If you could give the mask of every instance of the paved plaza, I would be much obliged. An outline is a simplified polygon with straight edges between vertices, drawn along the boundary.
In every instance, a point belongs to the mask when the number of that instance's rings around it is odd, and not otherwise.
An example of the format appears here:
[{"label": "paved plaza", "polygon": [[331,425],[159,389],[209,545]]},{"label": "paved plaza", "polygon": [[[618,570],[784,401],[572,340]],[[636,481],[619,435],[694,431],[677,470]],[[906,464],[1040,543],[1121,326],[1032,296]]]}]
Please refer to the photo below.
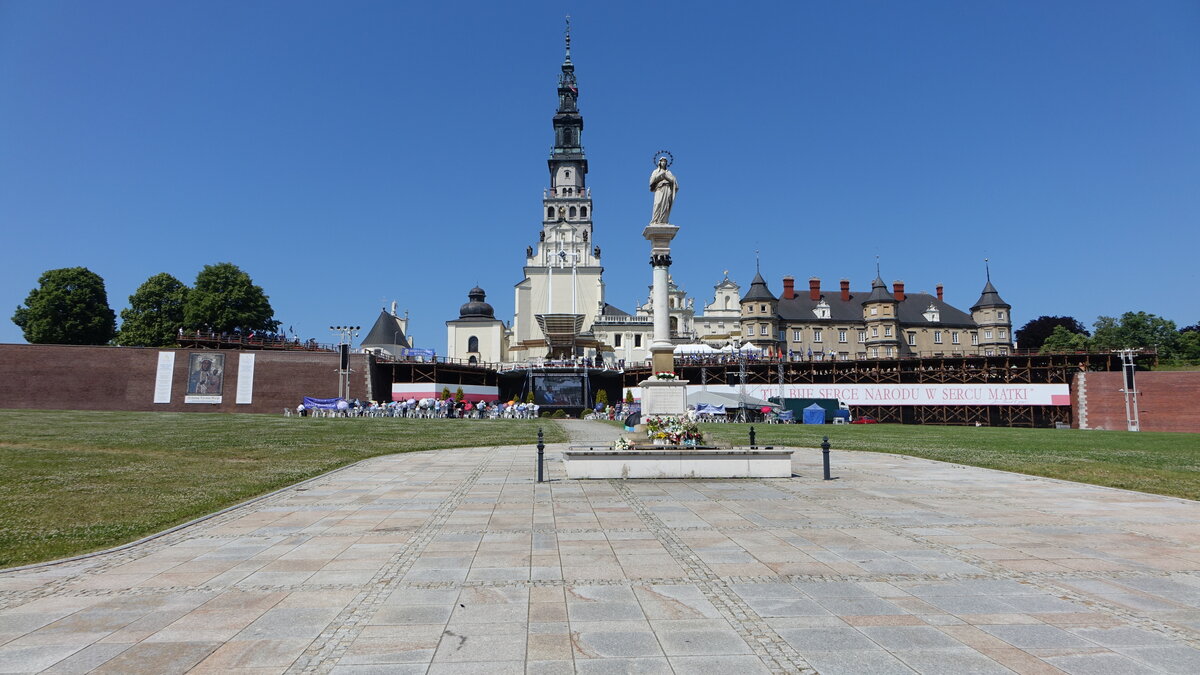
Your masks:
[{"label": "paved plaza", "polygon": [[[371,459],[130,548],[71,562],[0,574],[0,673],[388,673],[820,673],[825,674],[1200,673],[1200,503],[888,455],[833,451],[835,481],[821,481],[820,450],[797,449],[792,479],[577,481],[564,479],[559,445],[547,447],[548,483],[536,484],[533,446],[444,450]],[[566,425],[576,440],[603,440],[615,431],[605,425],[575,421]]]}]

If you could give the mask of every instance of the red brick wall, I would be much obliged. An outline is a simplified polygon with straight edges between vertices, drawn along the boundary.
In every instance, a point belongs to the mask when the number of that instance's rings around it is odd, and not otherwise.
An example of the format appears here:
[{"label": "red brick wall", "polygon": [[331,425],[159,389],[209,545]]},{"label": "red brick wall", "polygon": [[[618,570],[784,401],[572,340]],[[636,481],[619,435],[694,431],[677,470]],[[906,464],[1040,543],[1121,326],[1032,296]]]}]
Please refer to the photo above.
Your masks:
[{"label": "red brick wall", "polygon": [[[188,404],[183,401],[187,390],[189,354],[205,350],[45,345],[9,345],[0,345],[0,408],[48,409],[281,413],[284,406],[294,408],[306,396],[335,398],[338,390],[338,355],[332,352],[238,351],[209,352],[226,354],[221,404]],[[171,403],[153,404],[159,351],[176,352],[172,382]],[[371,399],[371,364],[365,355],[352,355],[350,398]],[[236,404],[239,355],[243,353],[254,353],[255,365],[252,404]],[[387,400],[391,393],[387,391],[375,395]]]},{"label": "red brick wall", "polygon": [[[1135,385],[1138,391],[1138,407],[1141,431],[1200,432],[1200,371],[1174,372],[1140,372],[1135,373]],[[1082,428],[1116,430],[1127,430],[1123,374],[1119,372],[1092,372],[1077,374],[1072,385],[1072,404],[1075,411],[1075,424]]]}]

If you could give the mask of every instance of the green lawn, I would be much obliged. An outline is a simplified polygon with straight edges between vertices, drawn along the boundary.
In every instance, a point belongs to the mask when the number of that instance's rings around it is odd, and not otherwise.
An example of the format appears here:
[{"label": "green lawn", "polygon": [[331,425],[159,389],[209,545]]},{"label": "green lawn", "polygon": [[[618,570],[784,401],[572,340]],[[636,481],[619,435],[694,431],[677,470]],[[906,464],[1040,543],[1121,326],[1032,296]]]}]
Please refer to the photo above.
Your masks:
[{"label": "green lawn", "polygon": [[[855,450],[899,454],[1192,499],[1200,499],[1200,435],[1179,433],[933,426],[880,424],[812,427],[804,425],[754,425],[759,445],[819,447],[823,436],[829,436],[832,451],[831,462],[836,467],[836,450]],[[742,445],[748,444],[748,424],[706,424],[702,430],[716,440]]]},{"label": "green lawn", "polygon": [[290,418],[256,415],[0,410],[0,568],[63,557],[117,545],[367,457],[410,451],[457,447],[534,444],[538,426],[544,428],[548,444],[567,440],[559,427],[553,422],[532,420],[485,420],[326,419]]}]

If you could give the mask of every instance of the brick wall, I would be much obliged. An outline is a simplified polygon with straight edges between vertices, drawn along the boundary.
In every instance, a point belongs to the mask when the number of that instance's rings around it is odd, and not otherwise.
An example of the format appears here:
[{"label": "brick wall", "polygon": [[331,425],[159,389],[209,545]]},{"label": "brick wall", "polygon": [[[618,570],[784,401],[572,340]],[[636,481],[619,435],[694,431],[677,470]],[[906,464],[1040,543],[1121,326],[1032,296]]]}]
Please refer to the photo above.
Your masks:
[{"label": "brick wall", "polygon": [[[1174,372],[1139,372],[1135,376],[1135,385],[1138,391],[1138,407],[1141,429],[1147,431],[1200,432],[1200,371]],[[1123,374],[1119,372],[1090,372],[1077,374],[1072,385],[1072,404],[1075,411],[1074,422],[1077,427],[1092,429],[1127,430]]]},{"label": "brick wall", "polygon": [[[0,344],[0,408],[48,409],[281,413],[284,406],[294,408],[306,396],[335,398],[338,390],[338,355],[331,352],[295,352],[263,350],[250,352],[147,348]],[[188,382],[189,355],[193,353],[225,354],[225,363],[221,404],[184,403]],[[351,398],[370,399],[378,384],[372,381],[372,359],[364,355],[351,355]],[[170,403],[153,404],[158,360],[160,351],[175,352]],[[236,404],[239,354],[255,354],[252,403]],[[375,398],[389,399],[390,391],[375,392]]]}]

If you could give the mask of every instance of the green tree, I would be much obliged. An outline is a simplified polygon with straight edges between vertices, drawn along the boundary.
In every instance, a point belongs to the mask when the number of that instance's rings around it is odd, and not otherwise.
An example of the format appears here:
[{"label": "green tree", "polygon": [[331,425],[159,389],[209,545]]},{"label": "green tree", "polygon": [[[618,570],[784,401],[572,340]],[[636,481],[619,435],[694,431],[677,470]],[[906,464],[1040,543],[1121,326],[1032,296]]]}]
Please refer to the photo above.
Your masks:
[{"label": "green tree", "polygon": [[603,389],[599,389],[595,397],[595,404],[607,406],[609,402],[607,391]]},{"label": "green tree", "polygon": [[533,391],[529,391],[526,396],[526,402],[529,403],[533,403],[535,399]]},{"label": "green tree", "polygon": [[184,310],[185,324],[188,328],[210,330],[217,332],[231,332],[237,329],[244,331],[276,331],[280,322],[275,319],[268,297],[260,286],[254,284],[249,275],[232,263],[220,263],[205,266],[197,276],[194,286],[188,294]]},{"label": "green tree", "polygon": [[449,400],[451,397],[451,393],[448,387],[444,387],[440,398],[443,400]]},{"label": "green tree", "polygon": [[12,320],[22,331],[28,343],[49,344],[99,345],[110,343],[116,332],[115,314],[108,303],[104,281],[100,276],[83,267],[47,270],[38,278],[39,287],[30,291],[23,306],[18,306]]},{"label": "green tree", "polygon": [[1200,331],[1196,330],[1185,330],[1180,333],[1177,345],[1178,357],[1183,359],[1192,360],[1200,360]]},{"label": "green tree", "polygon": [[189,290],[187,286],[169,273],[160,273],[149,278],[129,298],[130,306],[121,311],[122,324],[117,336],[118,345],[160,347],[177,343],[177,330],[185,324],[184,310]]},{"label": "green tree", "polygon": [[634,403],[635,400],[631,389],[627,389],[625,397],[625,403],[630,404]]},{"label": "green tree", "polygon": [[1094,324],[1093,346],[1099,349],[1119,349],[1152,348],[1157,350],[1160,357],[1169,358],[1174,357],[1179,336],[1174,322],[1146,312],[1126,312],[1118,319],[1101,315]]},{"label": "green tree", "polygon": [[462,387],[458,387],[455,393],[455,399],[457,402],[461,402],[465,400],[465,395]]},{"label": "green tree", "polygon": [[1083,351],[1087,349],[1090,341],[1087,335],[1069,330],[1065,325],[1056,325],[1049,336],[1044,339],[1040,349],[1040,353],[1050,353]]},{"label": "green tree", "polygon": [[1070,332],[1087,336],[1088,332],[1082,323],[1070,316],[1050,316],[1042,315],[1028,322],[1013,333],[1019,347],[1024,350],[1040,350],[1044,342],[1053,333],[1056,326],[1063,326]]}]

